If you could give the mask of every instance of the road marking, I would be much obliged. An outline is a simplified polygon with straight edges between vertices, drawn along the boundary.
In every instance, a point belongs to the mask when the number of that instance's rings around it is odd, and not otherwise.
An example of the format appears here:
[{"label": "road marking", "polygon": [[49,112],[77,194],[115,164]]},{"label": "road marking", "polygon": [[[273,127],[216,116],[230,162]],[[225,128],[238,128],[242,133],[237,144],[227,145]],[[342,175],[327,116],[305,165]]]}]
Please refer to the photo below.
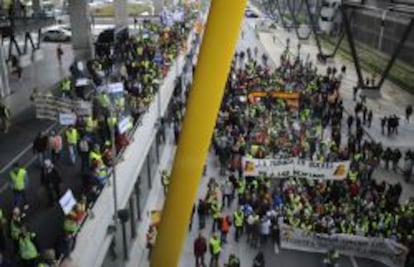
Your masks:
[{"label": "road marking", "polygon": [[[25,148],[10,161],[0,170],[0,174],[4,173],[7,169],[8,169],[16,162],[25,154],[31,149],[33,145],[31,144]],[[58,123],[54,122],[56,123],[53,123],[45,130],[44,131],[48,132]]]},{"label": "road marking", "polygon": [[349,256],[351,263],[353,267],[358,267],[357,261],[356,260],[354,256]]}]

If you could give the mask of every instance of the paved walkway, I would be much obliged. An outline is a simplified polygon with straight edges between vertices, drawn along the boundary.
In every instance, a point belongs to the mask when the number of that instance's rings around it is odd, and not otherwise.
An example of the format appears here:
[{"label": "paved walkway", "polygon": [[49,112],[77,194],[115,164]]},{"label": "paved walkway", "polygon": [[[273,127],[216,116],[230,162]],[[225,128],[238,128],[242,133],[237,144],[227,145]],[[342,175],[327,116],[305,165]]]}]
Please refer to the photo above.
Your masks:
[{"label": "paved walkway", "polygon": [[8,170],[5,167],[12,159],[22,157],[21,162],[29,162],[31,155],[26,155],[30,148],[29,146],[38,132],[49,129],[53,126],[53,122],[46,120],[39,120],[35,119],[35,110],[30,100],[30,96],[35,86],[41,93],[54,88],[61,79],[69,73],[68,69],[73,60],[72,51],[70,44],[64,44],[62,47],[64,51],[63,60],[63,64],[59,67],[56,57],[56,49],[57,43],[43,43],[40,53],[36,52],[39,56],[39,60],[23,69],[22,76],[20,80],[11,75],[9,80],[12,92],[12,94],[1,99],[11,110],[12,120],[12,124],[9,133],[5,135],[1,130],[0,135],[0,174]]}]

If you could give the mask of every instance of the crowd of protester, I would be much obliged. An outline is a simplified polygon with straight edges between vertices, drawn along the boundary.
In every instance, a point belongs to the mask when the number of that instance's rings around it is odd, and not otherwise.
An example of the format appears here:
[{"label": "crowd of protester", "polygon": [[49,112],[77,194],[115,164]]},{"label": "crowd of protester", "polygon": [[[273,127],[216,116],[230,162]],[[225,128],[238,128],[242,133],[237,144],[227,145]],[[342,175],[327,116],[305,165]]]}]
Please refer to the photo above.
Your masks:
[{"label": "crowd of protester", "polygon": [[[356,103],[355,113],[345,117],[343,103],[341,99],[341,80],[346,74],[345,66],[339,71],[329,67],[327,73],[320,75],[310,61],[291,57],[288,46],[280,60],[280,64],[274,71],[269,67],[266,55],[258,62],[250,49],[236,53],[226,87],[212,142],[224,180],[210,178],[206,196],[199,200],[197,208],[200,229],[205,228],[207,218],[213,218],[212,234],[208,242],[202,233],[194,242],[194,252],[197,267],[200,262],[204,265],[204,255],[208,249],[203,249],[202,243],[209,244],[211,257],[210,266],[218,266],[222,249],[227,240],[232,225],[237,243],[244,234],[252,247],[259,248],[272,238],[277,245],[279,238],[279,224],[284,223],[305,231],[331,234],[338,233],[391,239],[406,246],[409,250],[407,266],[411,266],[414,252],[414,201],[400,202],[402,187],[400,183],[392,183],[375,179],[375,168],[381,168],[381,159],[387,169],[391,161],[395,170],[401,156],[399,150],[383,149],[381,144],[370,139],[364,132],[363,125],[371,126],[372,112],[367,110],[362,100]],[[324,162],[350,160],[350,168],[346,180],[310,180],[291,177],[276,179],[263,174],[257,177],[243,176],[242,157],[259,158],[281,158],[296,157]],[[239,266],[239,260],[232,253],[226,266]],[[297,103],[282,98],[288,95],[275,93],[299,94]],[[411,159],[409,177],[412,172],[412,152],[407,151],[406,157]],[[234,213],[231,208],[237,198],[238,203]]]},{"label": "crowd of protester", "polygon": [[[93,204],[107,180],[118,155],[130,143],[129,132],[137,124],[156,94],[161,82],[166,76],[170,67],[181,51],[186,49],[185,44],[197,15],[193,9],[187,9],[184,20],[168,26],[158,22],[144,21],[137,35],[121,34],[116,42],[108,45],[99,46],[96,57],[85,64],[76,62],[70,67],[71,77],[63,80],[61,84],[61,97],[75,99],[81,98],[93,102],[93,113],[86,116],[78,116],[75,125],[69,126],[61,132],[41,132],[35,138],[33,144],[33,152],[36,156],[37,167],[41,169],[41,184],[50,205],[56,205],[64,192],[62,184],[65,176],[60,167],[66,165],[72,165],[79,170],[83,185],[81,192],[75,189],[77,203],[71,212],[64,217],[62,224],[62,234],[55,246],[53,253],[45,253],[38,248],[35,232],[30,231],[30,221],[25,214],[33,205],[27,201],[27,194],[30,186],[31,172],[22,164],[16,163],[9,173],[10,183],[14,199],[13,203],[14,207],[10,216],[0,208],[0,253],[2,257],[0,264],[10,261],[10,266],[51,266],[56,259],[69,257],[76,240],[76,235],[87,213],[88,207]],[[125,89],[122,93],[112,94],[102,89],[115,82],[122,83]],[[93,81],[93,86],[78,88],[77,81],[85,78]],[[118,123],[124,119],[128,119],[127,130],[121,132]],[[83,90],[92,90],[87,95]]]}]

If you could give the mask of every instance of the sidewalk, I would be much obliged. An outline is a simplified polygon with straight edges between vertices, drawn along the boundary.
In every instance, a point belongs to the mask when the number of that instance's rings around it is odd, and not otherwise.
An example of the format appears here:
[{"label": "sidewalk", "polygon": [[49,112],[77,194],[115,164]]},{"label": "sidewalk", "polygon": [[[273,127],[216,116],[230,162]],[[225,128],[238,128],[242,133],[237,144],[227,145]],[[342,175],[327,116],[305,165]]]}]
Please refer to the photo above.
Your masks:
[{"label": "sidewalk", "polygon": [[[0,100],[10,108],[12,117],[12,124],[9,133],[5,135],[1,130],[0,135],[0,173],[5,171],[4,166],[14,158],[18,156],[23,156],[29,149],[28,148],[37,133],[51,127],[55,123],[47,120],[36,120],[34,114],[35,110],[30,100],[30,96],[34,88],[37,87],[39,92],[44,92],[55,87],[62,78],[69,73],[69,67],[73,60],[72,50],[70,44],[63,44],[62,47],[64,53],[61,67],[59,66],[56,57],[56,51],[57,43],[42,43],[41,51],[39,60],[24,68],[23,67],[22,77],[19,81],[14,75],[9,75],[9,81],[11,89],[13,93]],[[29,160],[25,157],[22,162]]]}]

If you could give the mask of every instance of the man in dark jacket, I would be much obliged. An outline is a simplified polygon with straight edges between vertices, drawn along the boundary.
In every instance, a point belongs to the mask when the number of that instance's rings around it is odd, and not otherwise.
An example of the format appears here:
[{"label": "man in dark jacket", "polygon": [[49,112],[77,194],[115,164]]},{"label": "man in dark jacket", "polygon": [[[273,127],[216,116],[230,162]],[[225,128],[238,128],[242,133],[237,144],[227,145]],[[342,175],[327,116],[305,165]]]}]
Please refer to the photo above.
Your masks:
[{"label": "man in dark jacket", "polygon": [[44,161],[44,167],[42,173],[41,181],[43,186],[45,187],[48,194],[49,202],[52,204],[54,200],[58,200],[60,197],[60,185],[62,180],[60,175],[59,173],[51,161],[51,160],[48,159]]},{"label": "man in dark jacket", "polygon": [[392,163],[393,163],[392,167],[393,171],[396,171],[397,169],[398,164],[402,156],[402,155],[399,149],[396,148],[392,153]]},{"label": "man in dark jacket", "polygon": [[195,266],[198,267],[202,267],[200,266],[206,267],[204,259],[205,258],[205,254],[207,251],[207,242],[205,238],[202,234],[201,232],[200,232],[198,237],[197,237],[194,242],[194,246]]},{"label": "man in dark jacket", "polygon": [[207,217],[208,211],[208,205],[204,200],[200,199],[198,205],[197,209],[197,213],[199,221],[199,229],[204,229],[205,225],[206,215]]},{"label": "man in dark jacket", "polygon": [[37,157],[39,167],[42,167],[45,159],[48,147],[48,137],[45,133],[41,132],[40,132],[36,138],[33,143],[33,152]]}]

